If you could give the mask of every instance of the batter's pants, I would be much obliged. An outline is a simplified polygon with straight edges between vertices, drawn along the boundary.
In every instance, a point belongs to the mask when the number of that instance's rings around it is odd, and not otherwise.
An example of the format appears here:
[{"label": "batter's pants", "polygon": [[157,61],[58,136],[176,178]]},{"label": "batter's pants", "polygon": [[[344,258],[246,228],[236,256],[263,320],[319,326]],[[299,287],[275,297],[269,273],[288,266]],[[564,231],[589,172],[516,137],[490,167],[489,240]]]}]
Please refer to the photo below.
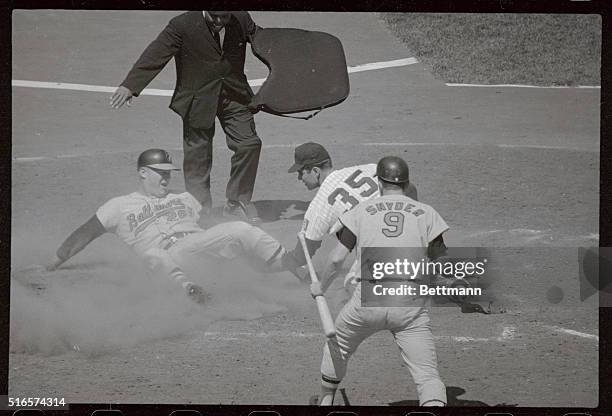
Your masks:
[{"label": "batter's pants", "polygon": [[371,335],[382,330],[387,330],[391,332],[401,352],[402,358],[407,367],[416,385],[420,405],[433,400],[447,403],[445,386],[440,378],[437,367],[437,360],[433,336],[431,331],[428,310],[424,308],[408,308],[394,307],[390,308],[374,307],[360,307],[360,289],[355,291],[350,301],[344,306],[335,320],[336,336],[325,343],[321,368],[324,384],[330,387],[334,387],[345,377],[348,360],[362,342]]}]

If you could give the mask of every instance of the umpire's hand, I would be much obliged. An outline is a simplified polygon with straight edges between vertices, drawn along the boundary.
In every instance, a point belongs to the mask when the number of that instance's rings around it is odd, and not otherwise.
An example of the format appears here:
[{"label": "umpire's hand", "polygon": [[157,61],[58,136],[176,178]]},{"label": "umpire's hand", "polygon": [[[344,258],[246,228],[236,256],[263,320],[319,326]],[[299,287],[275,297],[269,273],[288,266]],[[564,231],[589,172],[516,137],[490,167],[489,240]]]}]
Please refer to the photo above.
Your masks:
[{"label": "umpire's hand", "polygon": [[134,95],[127,87],[119,86],[110,98],[110,104],[112,108],[121,108],[126,102],[128,106],[131,106],[132,99]]},{"label": "umpire's hand", "polygon": [[247,104],[248,111],[249,110],[252,114],[256,114],[264,107],[260,105],[252,102],[252,101]]}]

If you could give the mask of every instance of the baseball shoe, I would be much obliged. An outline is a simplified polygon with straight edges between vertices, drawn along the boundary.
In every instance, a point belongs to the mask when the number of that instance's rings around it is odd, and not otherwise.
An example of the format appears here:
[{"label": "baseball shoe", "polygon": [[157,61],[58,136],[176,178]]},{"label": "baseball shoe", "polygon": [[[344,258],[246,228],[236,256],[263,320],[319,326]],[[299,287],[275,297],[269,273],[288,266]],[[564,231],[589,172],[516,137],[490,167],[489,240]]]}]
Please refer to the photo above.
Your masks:
[{"label": "baseball shoe", "polygon": [[255,206],[252,202],[234,201],[228,200],[226,204],[223,209],[223,217],[235,217],[240,219],[251,224],[260,224],[262,221],[258,214]]},{"label": "baseball shoe", "polygon": [[311,406],[319,406],[319,395],[314,395],[310,396],[308,405]]},{"label": "baseball shoe", "polygon": [[189,284],[186,288],[188,297],[194,302],[201,305],[207,303],[212,299],[211,295],[203,290],[203,288],[198,285],[194,284]]}]

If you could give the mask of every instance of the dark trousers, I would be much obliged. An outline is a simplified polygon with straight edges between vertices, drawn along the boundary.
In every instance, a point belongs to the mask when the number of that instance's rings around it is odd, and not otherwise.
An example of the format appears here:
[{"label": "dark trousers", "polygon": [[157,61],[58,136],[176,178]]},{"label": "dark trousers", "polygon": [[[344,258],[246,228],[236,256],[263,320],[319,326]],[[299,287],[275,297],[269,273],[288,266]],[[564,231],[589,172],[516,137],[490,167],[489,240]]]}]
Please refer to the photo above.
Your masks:
[{"label": "dark trousers", "polygon": [[[234,153],[231,159],[231,167],[230,176],[226,190],[227,200],[247,202],[251,201],[254,188],[262,142],[257,135],[253,115],[246,106],[223,95],[219,101],[217,116],[226,135],[226,142],[229,149]],[[186,190],[194,196],[202,205],[205,209],[210,207],[212,203],[210,188],[210,174],[212,166],[213,138],[215,131],[215,126],[205,129],[197,129],[189,126],[187,119],[183,123],[184,173]]]}]

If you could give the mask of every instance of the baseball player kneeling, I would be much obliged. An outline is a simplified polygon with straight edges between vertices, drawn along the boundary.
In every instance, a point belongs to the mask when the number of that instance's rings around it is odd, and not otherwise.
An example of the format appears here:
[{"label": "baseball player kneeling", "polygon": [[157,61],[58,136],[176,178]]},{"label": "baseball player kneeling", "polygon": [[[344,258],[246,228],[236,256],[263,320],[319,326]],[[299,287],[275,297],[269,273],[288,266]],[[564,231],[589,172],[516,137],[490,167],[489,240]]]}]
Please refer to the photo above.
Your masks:
[{"label": "baseball player kneeling", "polygon": [[148,268],[168,276],[185,289],[190,298],[199,303],[203,303],[209,298],[201,287],[189,281],[180,266],[184,256],[206,254],[221,258],[232,259],[245,254],[264,261],[269,271],[282,271],[281,260],[284,250],[278,241],[260,229],[241,221],[227,222],[204,230],[197,224],[202,206],[189,192],[170,193],[168,188],[172,171],[180,170],[173,165],[170,155],[163,149],[149,149],[139,155],[137,165],[137,170],[140,186],[136,192],[114,198],[102,205],[90,219],[71,234],[61,245],[47,266],[47,270],[54,270],[83,249],[92,241],[107,232],[114,233],[143,259]]},{"label": "baseball player kneeling", "polygon": [[[362,247],[415,247],[425,255],[434,259],[446,251],[442,235],[449,227],[433,208],[406,196],[409,185],[408,165],[401,158],[390,156],[382,159],[377,163],[376,174],[381,196],[363,201],[339,217],[342,227],[337,234],[340,244],[331,252],[329,264],[320,282],[311,284],[312,296],[321,296],[330,283],[339,273],[345,258],[351,250],[356,250],[357,262],[361,265]],[[332,405],[335,393],[346,372],[347,364],[350,357],[367,337],[381,330],[390,330],[401,351],[401,356],[416,383],[420,406],[446,406],[446,391],[437,369],[437,359],[426,299],[416,299],[413,306],[371,307],[362,305],[361,284],[358,284],[351,298],[339,313],[335,321],[336,337],[328,339],[325,345],[321,367],[322,379],[322,392],[319,405]],[[361,267],[357,267],[356,281],[361,282]]]}]

